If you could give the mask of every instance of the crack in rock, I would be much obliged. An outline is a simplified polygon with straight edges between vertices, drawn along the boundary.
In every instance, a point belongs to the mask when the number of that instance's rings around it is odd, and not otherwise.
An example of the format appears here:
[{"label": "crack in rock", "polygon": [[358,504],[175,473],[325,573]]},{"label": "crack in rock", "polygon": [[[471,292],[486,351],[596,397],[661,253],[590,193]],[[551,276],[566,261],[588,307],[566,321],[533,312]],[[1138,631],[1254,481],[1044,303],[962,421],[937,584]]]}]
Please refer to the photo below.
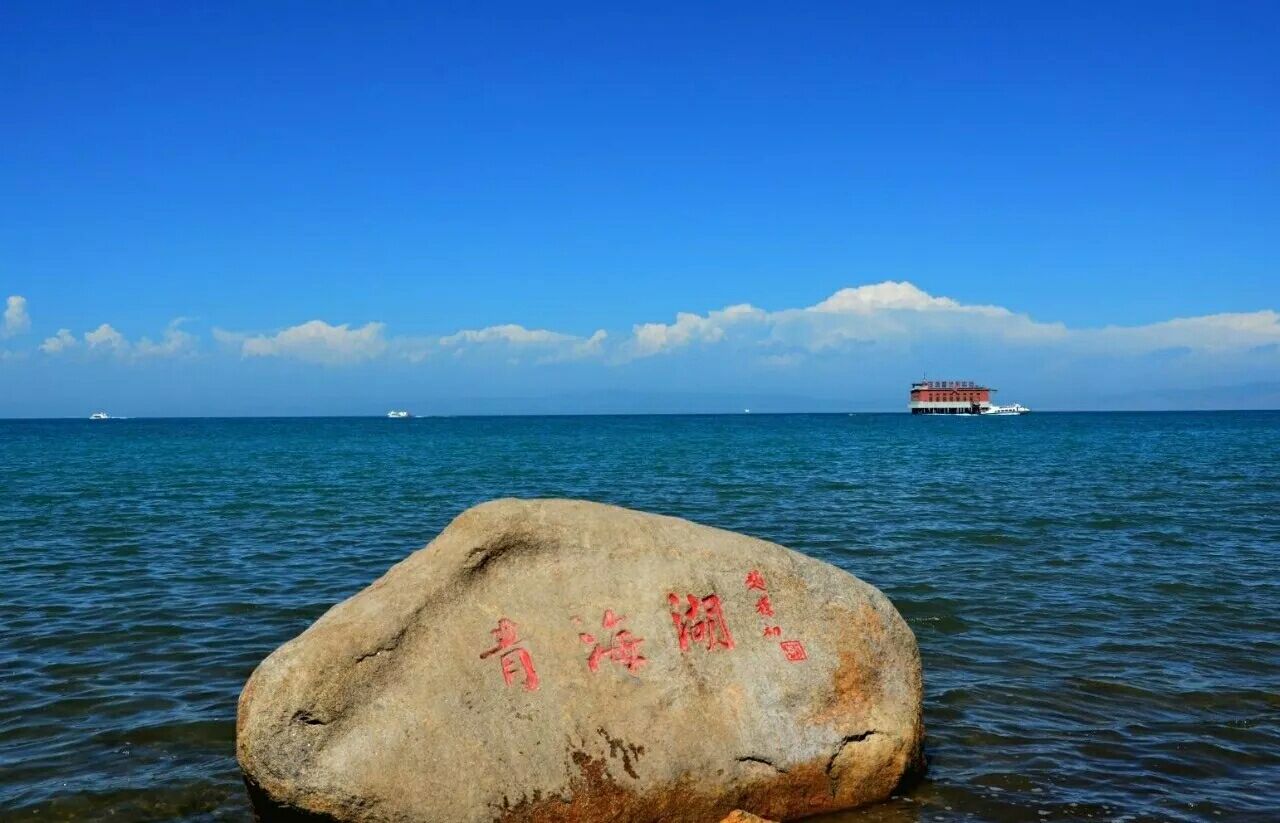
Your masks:
[{"label": "crack in rock", "polygon": [[837,786],[839,782],[839,776],[834,773],[836,762],[846,747],[850,744],[864,741],[873,735],[878,734],[878,730],[872,729],[855,734],[844,736],[837,744],[826,766],[825,771],[828,777],[830,792],[834,798],[837,794]]},{"label": "crack in rock", "polygon": [[789,770],[779,766],[771,760],[767,758],[753,755],[746,755],[735,758],[737,762],[744,763],[754,763],[766,766],[782,774],[787,774]]},{"label": "crack in rock", "polygon": [[355,663],[359,664],[370,658],[389,652],[393,651],[398,647],[398,639],[391,644],[376,648],[372,651],[362,654],[355,658]]}]

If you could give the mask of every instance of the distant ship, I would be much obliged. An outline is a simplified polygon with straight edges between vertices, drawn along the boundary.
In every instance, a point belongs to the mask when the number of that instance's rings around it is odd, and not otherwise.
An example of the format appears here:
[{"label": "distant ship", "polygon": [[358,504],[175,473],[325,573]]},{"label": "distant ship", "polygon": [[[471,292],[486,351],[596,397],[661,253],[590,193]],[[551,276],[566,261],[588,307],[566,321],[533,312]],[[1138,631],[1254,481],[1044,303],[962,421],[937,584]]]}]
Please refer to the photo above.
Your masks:
[{"label": "distant ship", "polygon": [[1016,403],[1008,406],[991,405],[985,408],[981,411],[981,415],[1008,416],[1020,415],[1029,413],[1031,409]]},{"label": "distant ship", "polygon": [[111,419],[108,413],[104,411],[96,411],[89,416],[89,420],[107,420]]},{"label": "distant ship", "polygon": [[385,415],[391,419],[406,419],[412,416],[408,410],[391,410]]},{"label": "distant ship", "polygon": [[991,395],[997,390],[969,381],[948,381],[922,380],[911,384],[909,408],[912,415],[984,415],[1007,416],[1027,414],[1031,409],[1019,404],[1003,406],[991,404]]}]

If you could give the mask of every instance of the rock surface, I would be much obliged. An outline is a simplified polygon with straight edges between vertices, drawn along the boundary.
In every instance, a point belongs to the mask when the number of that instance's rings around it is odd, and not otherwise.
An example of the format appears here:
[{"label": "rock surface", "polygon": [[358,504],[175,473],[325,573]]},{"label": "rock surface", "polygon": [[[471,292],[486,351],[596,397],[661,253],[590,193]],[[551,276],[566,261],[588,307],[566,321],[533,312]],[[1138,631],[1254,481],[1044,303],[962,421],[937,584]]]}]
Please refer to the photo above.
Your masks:
[{"label": "rock surface", "polygon": [[720,821],[720,823],[777,823],[774,821],[770,821],[753,814],[739,810],[735,810]]},{"label": "rock surface", "polygon": [[269,656],[251,676],[239,700],[236,752],[258,815],[264,820],[409,821],[717,821],[737,808],[779,821],[886,799],[900,781],[922,769],[922,680],[917,644],[909,628],[881,592],[839,569],[771,543],[681,520],[587,502],[562,500],[499,500],[467,510],[433,541]]}]

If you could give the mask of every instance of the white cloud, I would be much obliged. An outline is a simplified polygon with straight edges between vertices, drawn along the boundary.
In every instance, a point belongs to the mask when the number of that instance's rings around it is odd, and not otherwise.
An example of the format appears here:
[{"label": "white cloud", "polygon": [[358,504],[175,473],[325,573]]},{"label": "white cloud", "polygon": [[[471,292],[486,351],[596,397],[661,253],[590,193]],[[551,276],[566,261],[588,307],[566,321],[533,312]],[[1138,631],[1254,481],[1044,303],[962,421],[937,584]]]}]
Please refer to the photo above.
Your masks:
[{"label": "white cloud", "polygon": [[320,320],[313,320],[287,328],[273,335],[248,335],[216,329],[213,336],[221,342],[238,345],[243,357],[281,357],[329,365],[352,364],[381,356],[387,349],[387,342],[383,334],[385,324],[372,322],[358,328],[351,328],[349,324],[332,325]]},{"label": "white cloud", "polygon": [[625,355],[634,358],[646,357],[674,350],[696,342],[714,343],[723,340],[729,327],[745,322],[759,322],[767,319],[767,313],[748,304],[739,304],[710,312],[705,316],[679,311],[673,324],[645,323],[633,326],[633,336]]},{"label": "white cloud", "polygon": [[1091,348],[1112,351],[1149,351],[1178,348],[1215,352],[1253,348],[1280,343],[1280,315],[1275,311],[1267,310],[1247,313],[1227,313],[1175,319],[1142,326],[1126,327],[1114,326],[1077,332],[1079,341]]},{"label": "white cloud", "polygon": [[1009,314],[1008,310],[992,306],[965,306],[950,298],[932,296],[907,281],[885,281],[880,283],[841,289],[808,310],[816,312],[851,314],[867,314],[887,310],[934,311],[958,311],[988,314]]},{"label": "white cloud", "polygon": [[17,295],[12,295],[7,298],[5,310],[3,314],[3,321],[0,325],[0,337],[6,338],[16,336],[27,332],[30,328],[30,319],[27,309],[27,301],[25,297]]},{"label": "white cloud", "polygon": [[582,359],[601,356],[608,336],[606,330],[601,329],[586,337],[543,329],[531,329],[515,324],[505,324],[476,329],[466,329],[439,338],[436,342],[438,346],[458,354],[470,349],[500,350],[509,354],[509,362],[519,362],[519,351],[529,351],[535,354],[535,362],[543,363]]},{"label": "white cloud", "polygon": [[159,342],[154,342],[146,337],[141,338],[137,343],[134,349],[135,354],[140,357],[170,357],[194,353],[197,347],[196,337],[182,329],[181,325],[185,322],[185,318],[178,318],[170,322]]},{"label": "white cloud", "polygon": [[47,354],[54,355],[65,352],[78,346],[80,341],[71,333],[69,329],[62,328],[53,336],[45,339],[39,348]]},{"label": "white cloud", "polygon": [[84,341],[90,350],[97,349],[110,351],[116,353],[123,353],[129,349],[129,344],[122,334],[107,323],[103,323],[96,329],[84,334]]},{"label": "white cloud", "polygon": [[498,342],[520,346],[557,344],[578,339],[572,335],[541,329],[530,329],[514,324],[506,324],[477,329],[467,329],[439,338],[439,344],[446,347],[454,347],[465,343],[478,344]]},{"label": "white cloud", "polygon": [[574,356],[583,358],[600,356],[608,339],[608,333],[603,329],[598,329],[588,338],[575,343],[573,347],[573,352]]}]

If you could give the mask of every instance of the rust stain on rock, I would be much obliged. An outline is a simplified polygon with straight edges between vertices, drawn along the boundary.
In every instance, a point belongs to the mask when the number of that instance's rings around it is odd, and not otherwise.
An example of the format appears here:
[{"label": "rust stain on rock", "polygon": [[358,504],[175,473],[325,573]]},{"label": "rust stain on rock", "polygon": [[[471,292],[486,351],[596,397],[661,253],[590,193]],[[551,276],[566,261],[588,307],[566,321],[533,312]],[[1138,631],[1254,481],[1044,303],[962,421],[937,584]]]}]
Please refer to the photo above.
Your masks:
[{"label": "rust stain on rock", "polygon": [[814,717],[815,722],[831,723],[841,719],[865,717],[880,698],[881,686],[879,669],[869,664],[861,650],[845,648],[838,653],[838,664],[832,678],[832,694]]},{"label": "rust stain on rock", "polygon": [[884,629],[881,617],[874,609],[864,604],[857,613],[833,607],[833,620],[838,624],[850,624],[850,629],[842,633],[842,641],[837,651],[837,665],[832,678],[832,689],[830,695],[813,715],[812,721],[819,724],[846,723],[853,719],[865,718],[882,697],[882,669],[875,657],[874,649],[883,641]]},{"label": "rust stain on rock", "polygon": [[720,823],[777,823],[777,821],[771,821],[766,819],[742,810],[735,810],[720,821]]},{"label": "rust stain on rock", "polygon": [[536,795],[532,798],[501,809],[494,819],[503,823],[554,823],[558,821],[577,823],[614,819],[628,819],[628,810],[639,805],[641,798],[635,792],[617,784],[609,773],[606,761],[594,758],[586,752],[574,751],[569,753],[579,772],[570,779],[567,799],[556,796],[544,798]]}]

